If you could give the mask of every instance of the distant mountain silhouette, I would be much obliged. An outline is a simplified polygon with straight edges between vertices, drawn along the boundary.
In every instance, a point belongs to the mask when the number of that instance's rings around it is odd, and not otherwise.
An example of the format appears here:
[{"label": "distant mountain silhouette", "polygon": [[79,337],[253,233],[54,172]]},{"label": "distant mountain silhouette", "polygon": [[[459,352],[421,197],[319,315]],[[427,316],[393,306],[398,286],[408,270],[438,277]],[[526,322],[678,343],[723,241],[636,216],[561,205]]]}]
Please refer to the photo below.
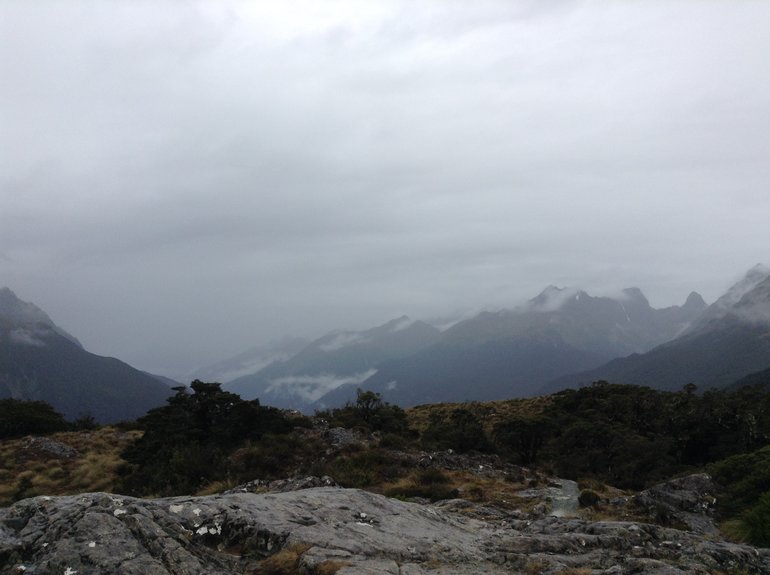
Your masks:
[{"label": "distant mountain silhouette", "polygon": [[259,398],[263,404],[286,408],[307,410],[312,404],[333,389],[345,384],[356,385],[374,373],[385,362],[392,360],[401,360],[435,342],[440,334],[439,330],[421,321],[414,321],[405,316],[365,331],[335,331],[313,341],[289,359],[274,362],[253,374],[236,379],[225,386],[227,390],[238,394],[245,399]]},{"label": "distant mountain silhouette", "polygon": [[[649,349],[683,332],[707,306],[700,296],[692,292],[684,305],[657,310],[652,307],[638,288],[626,289],[616,298],[590,296],[585,291],[550,287],[518,309],[482,313],[473,318],[458,323],[444,332],[435,344],[408,357],[383,364],[378,371],[362,383],[361,387],[379,392],[389,401],[401,405],[450,401],[484,400],[534,395],[544,383],[561,375],[599,365],[615,357]],[[338,387],[320,399],[318,407],[339,405],[355,396],[355,385]]]},{"label": "distant mountain silhouette", "polygon": [[76,339],[54,324],[47,314],[33,304],[20,300],[9,288],[1,288],[0,293],[0,398],[8,397],[26,400],[44,400],[70,420],[85,414],[91,414],[98,422],[111,422],[135,418],[144,414],[150,409],[163,403],[170,393],[170,389],[154,376],[142,372],[116,359],[98,356],[87,352]]},{"label": "distant mountain silhouette", "polygon": [[646,353],[620,358],[591,370],[559,378],[544,387],[541,392],[546,393],[587,384],[597,380],[606,380],[614,383],[637,384],[665,390],[677,390],[692,382],[702,389],[727,386],[748,375],[770,367],[770,270],[762,266],[756,266],[705,311],[681,336]]}]

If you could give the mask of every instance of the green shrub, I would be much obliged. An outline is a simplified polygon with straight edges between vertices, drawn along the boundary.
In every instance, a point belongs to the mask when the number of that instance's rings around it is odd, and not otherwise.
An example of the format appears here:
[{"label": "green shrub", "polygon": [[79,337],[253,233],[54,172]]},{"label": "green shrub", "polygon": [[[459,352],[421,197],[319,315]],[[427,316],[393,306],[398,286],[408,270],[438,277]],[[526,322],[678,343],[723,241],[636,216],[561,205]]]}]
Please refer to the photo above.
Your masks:
[{"label": "green shrub", "polygon": [[456,408],[450,414],[448,419],[444,419],[438,414],[433,414],[428,426],[422,434],[421,441],[423,448],[430,450],[445,450],[450,449],[460,452],[468,452],[475,451],[486,452],[491,451],[492,447],[484,431],[481,420],[469,410],[462,408]]},{"label": "green shrub", "polygon": [[429,468],[417,473],[416,482],[420,485],[435,485],[446,484],[450,482],[450,477],[445,474],[441,469]]},{"label": "green shrub", "polygon": [[589,489],[584,489],[580,494],[578,498],[578,502],[581,507],[593,507],[597,505],[600,500],[600,496],[596,492]]},{"label": "green shrub", "polygon": [[344,407],[335,409],[317,412],[317,416],[327,420],[332,427],[343,427],[349,429],[359,429],[370,432],[378,431],[393,434],[409,434],[405,412],[399,407],[383,401],[380,394],[370,391],[363,391],[358,388],[356,403],[348,402]]},{"label": "green shrub", "polygon": [[273,434],[287,433],[292,427],[281,412],[273,408],[262,407],[257,400],[245,401],[235,394],[223,391],[219,383],[206,383],[196,380],[191,384],[192,394],[185,387],[174,388],[178,392],[168,400],[168,405],[152,410],[138,421],[144,429],[144,434],[121,455],[131,466],[126,469],[121,490],[133,494],[146,494],[169,495],[195,492],[207,483],[225,478],[229,471],[226,464],[228,456],[247,440],[257,441],[269,431]]},{"label": "green shrub", "polygon": [[48,434],[68,429],[68,425],[63,416],[59,413],[48,403],[41,401],[23,401],[15,399],[1,399],[0,404],[0,438],[16,437],[33,434],[37,435]]},{"label": "green shrub", "polygon": [[326,466],[324,471],[343,487],[363,488],[384,481],[392,481],[406,474],[407,470],[401,461],[394,458],[384,451],[375,449],[361,451],[338,456]]},{"label": "green shrub", "polygon": [[723,488],[719,503],[720,514],[726,518],[738,516],[742,512],[754,505],[764,493],[770,491],[770,445],[752,453],[740,454],[710,465],[707,469],[714,479]]},{"label": "green shrub", "polygon": [[742,520],[745,530],[747,541],[751,544],[758,547],[770,547],[770,492],[766,492],[761,496],[756,504],[748,511],[743,515]]},{"label": "green shrub", "polygon": [[418,486],[413,486],[396,487],[385,490],[385,494],[390,497],[399,498],[409,498],[416,497],[428,499],[432,502],[449,499],[454,499],[458,497],[459,493],[458,489],[442,485],[436,485]]}]

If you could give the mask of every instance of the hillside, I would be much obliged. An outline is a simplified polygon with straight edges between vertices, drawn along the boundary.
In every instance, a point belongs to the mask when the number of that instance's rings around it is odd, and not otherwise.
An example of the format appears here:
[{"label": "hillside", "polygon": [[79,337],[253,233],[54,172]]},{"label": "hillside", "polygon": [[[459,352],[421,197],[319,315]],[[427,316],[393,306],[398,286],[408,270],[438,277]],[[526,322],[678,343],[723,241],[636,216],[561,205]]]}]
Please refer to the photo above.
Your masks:
[{"label": "hillside", "polygon": [[171,393],[168,387],[155,377],[140,371],[117,359],[94,355],[85,350],[75,339],[53,323],[46,314],[33,305],[19,300],[8,288],[0,289],[0,398],[12,398],[30,400],[45,400],[70,419],[89,414],[102,423],[138,418],[151,408],[161,404]]},{"label": "hillside", "polygon": [[[703,394],[659,392],[648,388],[602,384],[545,397],[484,403],[425,405],[404,412],[365,392],[355,405],[324,414],[323,418],[303,418],[240,400],[214,384],[195,383],[191,393],[180,390],[168,404],[141,419],[142,432],[125,433],[113,428],[0,441],[0,452],[12,467],[2,477],[2,495],[12,500],[35,495],[0,511],[0,573],[90,571],[117,573],[225,573],[296,575],[303,573],[372,573],[455,574],[529,572],[565,573],[619,573],[765,573],[770,567],[770,551],[726,540],[717,522],[734,538],[770,544],[751,521],[768,519],[759,488],[767,482],[770,433],[770,393],[754,389]],[[122,493],[78,493],[83,487]],[[701,471],[706,463],[720,484]],[[141,498],[149,493],[167,498]],[[751,421],[752,437],[744,433]]]}]

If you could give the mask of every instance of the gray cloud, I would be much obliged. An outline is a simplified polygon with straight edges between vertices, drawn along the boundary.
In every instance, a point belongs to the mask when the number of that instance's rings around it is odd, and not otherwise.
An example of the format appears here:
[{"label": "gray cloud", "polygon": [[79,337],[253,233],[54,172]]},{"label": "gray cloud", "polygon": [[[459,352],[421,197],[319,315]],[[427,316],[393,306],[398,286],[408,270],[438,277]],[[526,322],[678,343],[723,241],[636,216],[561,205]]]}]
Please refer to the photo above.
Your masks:
[{"label": "gray cloud", "polygon": [[678,303],[694,288],[714,300],[743,269],[766,259],[766,214],[770,212],[770,103],[770,6],[762,2],[443,2],[216,2],[56,2],[0,3],[0,148],[0,277],[21,296],[36,302],[94,351],[119,356],[146,368],[175,374],[288,332],[312,336],[333,328],[361,329],[400,315],[437,316],[465,308],[515,306],[552,283],[608,291],[638,284],[656,306]]}]

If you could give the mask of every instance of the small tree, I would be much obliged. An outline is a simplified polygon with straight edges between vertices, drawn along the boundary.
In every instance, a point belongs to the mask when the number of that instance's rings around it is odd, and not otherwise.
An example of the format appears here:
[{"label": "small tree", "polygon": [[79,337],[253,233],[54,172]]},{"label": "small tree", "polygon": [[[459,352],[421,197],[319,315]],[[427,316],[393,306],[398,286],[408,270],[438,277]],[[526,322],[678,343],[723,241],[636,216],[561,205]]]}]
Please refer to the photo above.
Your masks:
[{"label": "small tree", "polygon": [[380,393],[358,389],[355,403],[347,402],[344,407],[322,412],[317,412],[317,416],[327,419],[331,425],[352,429],[359,428],[369,431],[377,431],[398,434],[408,433],[406,414],[401,408],[383,401]]},{"label": "small tree", "polygon": [[68,424],[60,413],[56,412],[50,404],[42,401],[23,401],[15,399],[1,399],[0,404],[0,438],[15,437],[31,434],[47,434],[68,429]]},{"label": "small tree", "polygon": [[448,419],[442,418],[440,414],[434,413],[431,417],[429,425],[422,434],[421,441],[424,447],[428,449],[451,449],[461,452],[478,451],[485,452],[490,450],[490,443],[485,434],[481,420],[468,409],[456,408],[450,414]]},{"label": "small tree", "polygon": [[278,409],[261,407],[258,400],[244,401],[238,395],[222,390],[220,383],[206,383],[196,380],[191,383],[192,394],[184,387],[175,387],[176,394],[168,399],[168,405],[152,410],[139,420],[145,434],[123,453],[123,458],[133,466],[124,481],[124,488],[133,493],[173,494],[194,492],[208,481],[221,478],[225,472],[224,459],[246,440],[257,440],[265,433],[284,433],[290,431],[291,425]]},{"label": "small tree", "polygon": [[508,420],[496,426],[493,432],[495,443],[503,450],[510,450],[516,453],[522,465],[529,465],[536,462],[539,453],[551,429],[551,422],[542,416],[516,417]]}]

